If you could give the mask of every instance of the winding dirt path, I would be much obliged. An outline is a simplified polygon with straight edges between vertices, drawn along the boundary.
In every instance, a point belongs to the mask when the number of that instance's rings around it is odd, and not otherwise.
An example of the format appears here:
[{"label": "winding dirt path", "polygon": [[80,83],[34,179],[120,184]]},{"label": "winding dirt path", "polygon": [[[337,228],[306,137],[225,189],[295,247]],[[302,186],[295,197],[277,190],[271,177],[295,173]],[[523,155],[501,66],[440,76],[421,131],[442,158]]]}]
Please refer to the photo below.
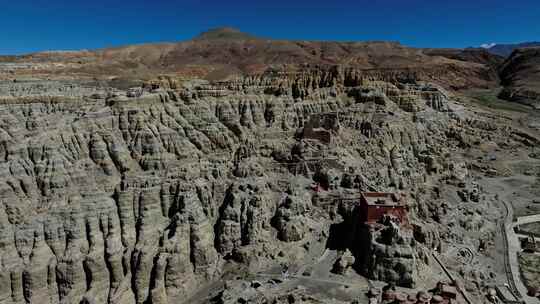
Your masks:
[{"label": "winding dirt path", "polygon": [[[498,193],[502,194],[499,201],[503,203],[506,212],[503,223],[501,223],[501,228],[503,235],[504,252],[506,252],[505,261],[505,267],[509,285],[514,292],[523,299],[526,304],[537,304],[539,303],[538,299],[527,296],[527,288],[521,279],[518,256],[518,254],[521,250],[521,248],[518,237],[515,233],[514,230],[515,223],[513,222],[514,212],[511,202],[515,197],[512,187],[505,183],[505,178],[486,178],[481,181],[485,189],[492,193]],[[540,218],[540,214],[530,216],[522,217],[525,222],[534,221],[538,218]]]}]

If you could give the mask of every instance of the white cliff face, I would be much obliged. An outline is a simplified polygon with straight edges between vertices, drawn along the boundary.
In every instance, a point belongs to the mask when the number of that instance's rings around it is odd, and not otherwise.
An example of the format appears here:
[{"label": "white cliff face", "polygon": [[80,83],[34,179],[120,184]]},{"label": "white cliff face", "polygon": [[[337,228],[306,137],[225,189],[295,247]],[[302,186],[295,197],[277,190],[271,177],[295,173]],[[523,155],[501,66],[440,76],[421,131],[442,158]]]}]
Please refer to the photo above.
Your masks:
[{"label": "white cliff face", "polygon": [[[430,85],[402,85],[396,80],[386,82],[381,80],[360,81],[357,74],[322,70],[282,79],[267,78],[234,80],[224,88],[201,87],[170,89],[156,93],[144,93],[139,97],[94,95],[90,99],[86,90],[76,93],[73,87],[64,95],[46,88],[39,94],[5,97],[0,107],[0,303],[182,303],[205,284],[220,279],[226,260],[254,267],[264,267],[275,261],[286,262],[288,255],[279,253],[315,240],[332,222],[327,216],[322,223],[313,217],[322,211],[311,203],[313,192],[300,187],[284,196],[280,180],[290,178],[300,160],[309,156],[314,146],[308,146],[302,151],[293,153],[296,144],[295,133],[313,113],[341,112],[342,133],[336,136],[337,144],[329,147],[329,155],[335,158],[335,177],[339,187],[385,190],[398,189],[414,190],[432,174],[439,174],[450,160],[441,156],[453,150],[456,144],[465,145],[489,132],[504,135],[505,130],[481,127],[453,117],[448,94]],[[371,260],[367,274],[380,279],[385,267],[401,262],[385,263],[393,257],[381,256]],[[413,268],[404,268],[397,280],[412,282],[416,274]],[[405,246],[401,255],[407,260],[418,253]],[[430,212],[412,209],[412,216],[427,217]],[[314,176],[326,174],[323,168],[309,167]],[[379,251],[375,241],[372,253],[377,256]]]}]

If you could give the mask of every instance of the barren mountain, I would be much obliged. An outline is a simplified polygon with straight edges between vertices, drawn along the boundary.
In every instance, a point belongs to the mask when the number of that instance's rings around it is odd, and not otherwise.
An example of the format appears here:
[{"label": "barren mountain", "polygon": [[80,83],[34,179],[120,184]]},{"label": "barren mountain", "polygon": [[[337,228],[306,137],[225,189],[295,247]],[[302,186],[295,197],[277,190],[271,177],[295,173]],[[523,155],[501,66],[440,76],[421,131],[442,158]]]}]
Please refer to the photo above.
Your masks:
[{"label": "barren mountain", "polygon": [[[403,73],[414,73],[418,79],[434,81],[448,88],[460,89],[472,87],[488,87],[495,86],[498,80],[496,73],[492,68],[493,58],[473,59],[454,58],[445,55],[407,47],[394,42],[338,42],[292,41],[261,39],[229,28],[213,30],[202,34],[192,40],[177,43],[137,45],[101,50],[65,53],[61,52],[49,52],[33,54],[17,58],[16,62],[36,64],[30,68],[33,75],[39,72],[60,75],[73,75],[91,77],[103,77],[116,76],[147,79],[159,74],[167,73],[185,77],[193,77],[215,79],[225,79],[232,75],[254,75],[261,74],[269,68],[282,65],[295,66],[308,64],[313,65],[340,65],[365,70],[377,70],[388,74]],[[20,74],[26,69],[21,69]]]},{"label": "barren mountain", "polygon": [[540,48],[525,48],[515,50],[509,58],[505,61],[500,70],[502,85],[506,87],[501,94],[503,98],[528,104],[536,108],[540,108]]},{"label": "barren mountain", "polygon": [[461,61],[477,63],[489,66],[495,71],[497,70],[500,65],[504,62],[505,58],[501,56],[495,55],[491,53],[484,49],[426,49],[424,53],[431,56],[440,56]]},{"label": "barren mountain", "polygon": [[508,44],[496,44],[486,49],[487,51],[491,53],[499,56],[506,57],[510,56],[513,52],[514,50],[522,48],[535,47],[540,47],[540,42],[522,42],[524,43]]}]

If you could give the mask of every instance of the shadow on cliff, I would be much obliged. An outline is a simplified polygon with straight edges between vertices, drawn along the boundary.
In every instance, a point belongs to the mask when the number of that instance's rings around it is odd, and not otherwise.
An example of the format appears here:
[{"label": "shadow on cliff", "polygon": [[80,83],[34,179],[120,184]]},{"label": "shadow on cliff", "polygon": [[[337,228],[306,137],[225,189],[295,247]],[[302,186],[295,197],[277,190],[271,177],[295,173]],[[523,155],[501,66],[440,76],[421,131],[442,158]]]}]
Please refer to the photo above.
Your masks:
[{"label": "shadow on cliff", "polygon": [[343,219],[341,222],[332,224],[329,230],[329,236],[326,243],[326,248],[330,250],[334,250],[339,252],[343,252],[348,249],[356,259],[352,267],[356,272],[363,275],[367,275],[367,267],[369,259],[370,245],[371,241],[369,237],[365,225],[360,222],[359,209],[355,207],[345,206],[340,206],[338,209],[338,213]]}]

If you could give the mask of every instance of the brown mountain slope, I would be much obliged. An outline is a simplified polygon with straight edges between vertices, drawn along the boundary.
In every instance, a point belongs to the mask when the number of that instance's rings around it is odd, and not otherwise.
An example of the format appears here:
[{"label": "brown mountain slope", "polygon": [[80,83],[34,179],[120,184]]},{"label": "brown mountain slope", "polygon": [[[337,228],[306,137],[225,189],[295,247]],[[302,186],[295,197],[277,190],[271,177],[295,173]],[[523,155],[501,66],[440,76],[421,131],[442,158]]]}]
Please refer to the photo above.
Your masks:
[{"label": "brown mountain slope", "polygon": [[365,70],[378,70],[391,73],[402,70],[412,71],[417,80],[435,81],[448,88],[459,89],[474,87],[491,87],[497,84],[498,78],[489,60],[463,60],[424,50],[407,47],[395,42],[341,42],[295,41],[261,39],[227,28],[206,32],[192,40],[176,43],[145,44],[91,51],[71,52],[67,53],[55,52],[40,53],[20,57],[16,61],[39,63],[44,66],[32,70],[33,76],[40,71],[46,74],[87,76],[92,77],[132,77],[144,79],[160,74],[172,74],[189,77],[226,77],[232,74],[261,74],[270,67],[281,66],[293,66],[302,64],[321,65],[339,65]]},{"label": "brown mountain slope", "polygon": [[540,48],[525,48],[515,50],[509,58],[505,61],[500,70],[501,82],[505,88],[501,93],[501,97],[508,100],[515,101],[531,105],[536,108],[540,108]]},{"label": "brown mountain slope", "polygon": [[448,58],[462,61],[478,63],[487,65],[491,67],[495,70],[504,62],[505,58],[501,56],[493,54],[484,49],[480,48],[470,48],[468,49],[425,49],[424,53],[431,56],[440,56]]}]

